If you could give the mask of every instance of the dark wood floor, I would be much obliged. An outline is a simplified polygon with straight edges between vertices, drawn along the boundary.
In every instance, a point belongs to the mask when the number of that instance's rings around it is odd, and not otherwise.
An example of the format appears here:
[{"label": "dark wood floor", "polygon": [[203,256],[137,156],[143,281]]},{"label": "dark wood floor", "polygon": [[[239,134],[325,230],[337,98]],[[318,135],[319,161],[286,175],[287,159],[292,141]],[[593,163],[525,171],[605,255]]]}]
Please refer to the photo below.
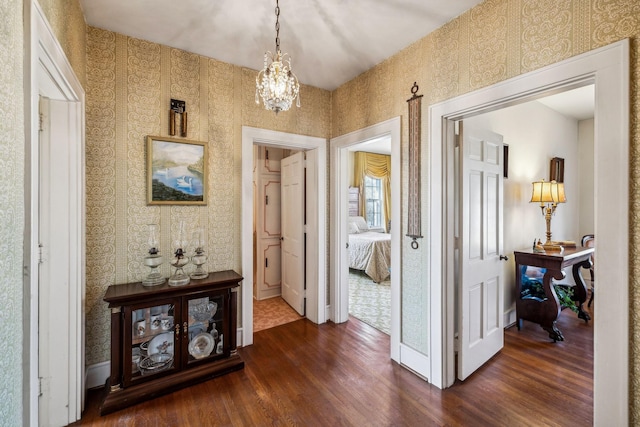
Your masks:
[{"label": "dark wood floor", "polygon": [[505,330],[505,348],[463,383],[459,382],[445,391],[435,388],[388,359],[390,337],[355,319],[343,324],[315,325],[305,319],[256,333],[253,345],[239,350],[246,364],[244,370],[202,383],[103,417],[98,416],[99,392],[91,391],[82,420],[73,425],[127,426],[431,426],[590,426],[593,422],[593,327],[582,322],[569,310],[564,310],[558,323],[567,341],[553,343],[539,326],[525,321],[521,332],[514,327]]}]

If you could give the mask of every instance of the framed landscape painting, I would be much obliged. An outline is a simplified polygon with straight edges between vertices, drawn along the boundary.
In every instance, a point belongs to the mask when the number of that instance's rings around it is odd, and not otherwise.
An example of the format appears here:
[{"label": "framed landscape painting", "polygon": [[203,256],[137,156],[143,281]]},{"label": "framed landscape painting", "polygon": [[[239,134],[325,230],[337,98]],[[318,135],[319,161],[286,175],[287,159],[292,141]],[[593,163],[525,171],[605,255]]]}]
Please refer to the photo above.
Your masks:
[{"label": "framed landscape painting", "polygon": [[147,204],[152,205],[206,205],[207,183],[207,144],[202,142],[155,136],[147,136]]}]

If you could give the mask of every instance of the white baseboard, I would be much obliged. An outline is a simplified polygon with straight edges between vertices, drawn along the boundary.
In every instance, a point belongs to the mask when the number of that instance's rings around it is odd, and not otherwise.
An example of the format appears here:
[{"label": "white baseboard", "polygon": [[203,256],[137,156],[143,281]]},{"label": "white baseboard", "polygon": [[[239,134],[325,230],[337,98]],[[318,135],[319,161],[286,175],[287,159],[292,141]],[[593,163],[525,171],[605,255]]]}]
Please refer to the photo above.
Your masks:
[{"label": "white baseboard", "polygon": [[243,347],[243,328],[237,328],[237,335],[236,339],[237,347]]},{"label": "white baseboard", "polygon": [[400,363],[405,367],[413,372],[426,381],[430,383],[429,378],[430,359],[423,354],[401,343],[400,346]]},{"label": "white baseboard", "polygon": [[505,329],[512,326],[516,323],[516,312],[515,308],[510,309],[504,313],[504,327]]},{"label": "white baseboard", "polygon": [[106,381],[110,375],[110,361],[103,362],[88,366],[86,370],[86,374],[85,386],[87,390],[89,389],[101,387],[105,385]]}]

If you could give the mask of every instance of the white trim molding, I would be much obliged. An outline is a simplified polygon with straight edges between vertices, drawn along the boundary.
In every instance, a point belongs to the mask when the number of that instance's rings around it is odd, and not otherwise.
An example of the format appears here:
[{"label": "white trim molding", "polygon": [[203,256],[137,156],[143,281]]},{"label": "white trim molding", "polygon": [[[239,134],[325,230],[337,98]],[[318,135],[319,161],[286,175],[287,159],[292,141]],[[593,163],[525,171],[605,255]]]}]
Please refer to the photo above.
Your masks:
[{"label": "white trim molding", "polygon": [[451,385],[455,379],[453,364],[454,352],[453,311],[453,231],[448,198],[454,182],[453,169],[453,146],[447,143],[450,126],[455,121],[589,84],[596,84],[594,160],[595,187],[594,202],[595,232],[598,237],[598,261],[597,276],[607,278],[607,292],[601,292],[594,301],[598,315],[593,322],[594,334],[594,425],[627,425],[629,417],[629,258],[628,253],[629,237],[629,40],[623,40],[519,76],[486,88],[431,106],[429,110],[429,203],[430,209],[429,234],[430,255],[428,269],[430,273],[429,282],[433,296],[432,339],[433,359],[432,370],[441,372],[441,380],[433,383],[442,389]]},{"label": "white trim molding", "polygon": [[70,238],[72,242],[69,264],[70,269],[68,289],[59,291],[68,293],[70,327],[68,331],[69,389],[68,415],[70,423],[80,418],[84,403],[85,332],[84,327],[85,275],[85,122],[85,95],[84,90],[54,34],[37,0],[25,1],[25,44],[26,48],[25,87],[26,168],[25,191],[26,207],[25,250],[25,294],[30,298],[25,304],[25,317],[28,321],[28,326],[25,330],[25,350],[24,393],[24,423],[34,426],[42,424],[39,418],[39,362],[40,354],[38,329],[39,321],[39,277],[38,270],[40,229],[39,225],[40,193],[39,101],[41,96],[70,103],[71,115],[68,140],[71,166],[70,174],[75,178],[69,189],[69,211],[71,222],[77,226],[71,230]]},{"label": "white trim molding", "polygon": [[309,228],[317,228],[316,232],[310,232],[307,237],[318,241],[308,241],[308,245],[316,247],[313,263],[317,268],[307,268],[307,318],[316,324],[326,322],[326,210],[327,139],[280,132],[244,126],[242,126],[242,208],[241,231],[242,274],[243,278],[241,304],[243,337],[242,342],[244,346],[253,345],[253,192],[253,145],[258,144],[303,151],[317,150],[316,165],[317,174],[312,178],[317,187],[317,201],[315,215],[311,215],[317,222],[317,227],[309,224]]}]

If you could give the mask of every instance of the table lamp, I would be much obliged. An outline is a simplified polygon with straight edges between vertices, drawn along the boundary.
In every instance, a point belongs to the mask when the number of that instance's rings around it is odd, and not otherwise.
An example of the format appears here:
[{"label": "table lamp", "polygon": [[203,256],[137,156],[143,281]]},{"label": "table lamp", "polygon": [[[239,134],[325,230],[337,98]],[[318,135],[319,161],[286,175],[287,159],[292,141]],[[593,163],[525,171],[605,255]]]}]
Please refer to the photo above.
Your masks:
[{"label": "table lamp", "polygon": [[555,181],[546,182],[542,180],[537,182],[533,182],[532,195],[530,202],[540,203],[541,211],[546,221],[546,241],[543,245],[544,250],[561,250],[561,246],[551,240],[551,218],[557,207],[558,203],[566,203],[566,198],[564,188],[564,183],[559,183]]}]

